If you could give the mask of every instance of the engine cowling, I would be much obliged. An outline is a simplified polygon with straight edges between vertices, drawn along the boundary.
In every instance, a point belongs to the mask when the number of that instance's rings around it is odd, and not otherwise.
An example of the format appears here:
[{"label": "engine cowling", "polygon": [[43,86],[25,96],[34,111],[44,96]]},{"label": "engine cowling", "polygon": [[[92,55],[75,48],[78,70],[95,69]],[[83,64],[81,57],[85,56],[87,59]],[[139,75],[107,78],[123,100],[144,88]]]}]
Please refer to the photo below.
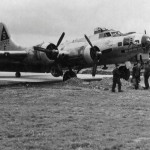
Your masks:
[{"label": "engine cowling", "polygon": [[87,64],[93,64],[94,62],[91,56],[91,47],[89,46],[87,46],[84,51],[83,55],[85,60]]},{"label": "engine cowling", "polygon": [[[40,52],[38,53],[39,54],[38,57],[42,59],[42,58],[47,59],[51,61],[52,61],[56,60],[59,54],[59,52],[56,46],[57,45],[55,45],[52,43],[41,43],[43,44],[34,47],[35,50]],[[41,52],[39,51],[43,51]],[[45,58],[46,57],[48,58]]]},{"label": "engine cowling", "polygon": [[[41,45],[40,48],[42,48],[48,58],[51,60],[56,60],[58,56],[59,52],[57,46],[55,44],[51,43],[45,43]],[[46,51],[44,51],[44,50],[45,50]]]},{"label": "engine cowling", "polygon": [[94,46],[95,51],[93,51],[93,49],[91,47],[87,46],[84,51],[83,56],[84,54],[84,58],[88,64],[93,64],[96,57],[97,57],[98,61],[99,59],[100,54],[101,56],[101,52],[100,52],[98,47],[96,46]]},{"label": "engine cowling", "polygon": [[59,52],[57,46],[52,43],[50,43],[46,48],[48,51],[46,54],[48,58],[52,60],[56,60],[59,54]]}]

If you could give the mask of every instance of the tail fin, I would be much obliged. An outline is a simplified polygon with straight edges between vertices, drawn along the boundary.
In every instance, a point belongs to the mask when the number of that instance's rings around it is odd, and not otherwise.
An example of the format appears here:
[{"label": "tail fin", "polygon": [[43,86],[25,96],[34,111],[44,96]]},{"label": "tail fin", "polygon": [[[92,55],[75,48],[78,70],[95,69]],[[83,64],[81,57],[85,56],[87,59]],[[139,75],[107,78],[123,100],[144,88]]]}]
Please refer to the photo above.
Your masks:
[{"label": "tail fin", "polygon": [[19,50],[19,45],[18,47],[15,43],[14,45],[14,42],[11,40],[10,35],[8,31],[6,26],[2,23],[0,23],[0,51],[3,50],[1,51],[10,50]]}]

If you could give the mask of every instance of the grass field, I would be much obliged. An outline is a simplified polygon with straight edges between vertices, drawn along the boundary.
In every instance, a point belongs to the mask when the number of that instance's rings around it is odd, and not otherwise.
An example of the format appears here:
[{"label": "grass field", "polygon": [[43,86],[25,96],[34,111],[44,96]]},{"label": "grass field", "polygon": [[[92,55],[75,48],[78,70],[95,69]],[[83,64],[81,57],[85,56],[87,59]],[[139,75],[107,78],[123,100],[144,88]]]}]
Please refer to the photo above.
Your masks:
[{"label": "grass field", "polygon": [[130,150],[139,149],[146,150],[150,149],[150,91],[127,89],[121,93],[111,93],[109,89],[108,91],[85,87],[62,84],[58,84],[52,85],[44,84],[42,85],[31,85],[33,86],[24,85],[4,86],[0,88],[0,149],[3,150]]}]

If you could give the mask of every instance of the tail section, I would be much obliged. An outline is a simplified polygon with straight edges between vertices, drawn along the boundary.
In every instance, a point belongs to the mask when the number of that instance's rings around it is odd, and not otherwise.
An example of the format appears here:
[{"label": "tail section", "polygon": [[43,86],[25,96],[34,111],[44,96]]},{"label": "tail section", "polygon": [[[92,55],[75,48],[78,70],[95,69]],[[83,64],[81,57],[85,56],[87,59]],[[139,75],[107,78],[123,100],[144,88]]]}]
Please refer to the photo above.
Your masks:
[{"label": "tail section", "polygon": [[8,31],[6,26],[2,23],[0,23],[0,51],[11,50],[18,50],[21,48],[18,46],[11,40],[10,35]]}]

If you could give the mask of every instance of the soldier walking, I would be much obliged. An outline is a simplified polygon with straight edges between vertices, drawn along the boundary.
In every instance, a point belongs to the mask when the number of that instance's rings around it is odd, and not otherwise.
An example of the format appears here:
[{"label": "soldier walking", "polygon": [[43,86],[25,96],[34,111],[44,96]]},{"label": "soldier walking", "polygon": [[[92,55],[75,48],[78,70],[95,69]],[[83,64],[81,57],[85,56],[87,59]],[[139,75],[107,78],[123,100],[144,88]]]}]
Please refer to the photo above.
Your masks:
[{"label": "soldier walking", "polygon": [[141,65],[142,64],[139,63],[135,64],[132,70],[132,81],[136,90],[137,89],[139,88],[140,78],[141,69]]},{"label": "soldier walking", "polygon": [[119,70],[119,65],[117,64],[116,63],[115,68],[113,71],[113,81],[112,88],[112,92],[115,92],[116,84],[118,84],[118,92],[123,92],[121,89],[121,85],[120,76],[121,74]]},{"label": "soldier walking", "polygon": [[144,82],[145,86],[144,89],[149,89],[149,84],[148,80],[150,75],[150,62],[149,61],[145,64],[144,69]]}]

